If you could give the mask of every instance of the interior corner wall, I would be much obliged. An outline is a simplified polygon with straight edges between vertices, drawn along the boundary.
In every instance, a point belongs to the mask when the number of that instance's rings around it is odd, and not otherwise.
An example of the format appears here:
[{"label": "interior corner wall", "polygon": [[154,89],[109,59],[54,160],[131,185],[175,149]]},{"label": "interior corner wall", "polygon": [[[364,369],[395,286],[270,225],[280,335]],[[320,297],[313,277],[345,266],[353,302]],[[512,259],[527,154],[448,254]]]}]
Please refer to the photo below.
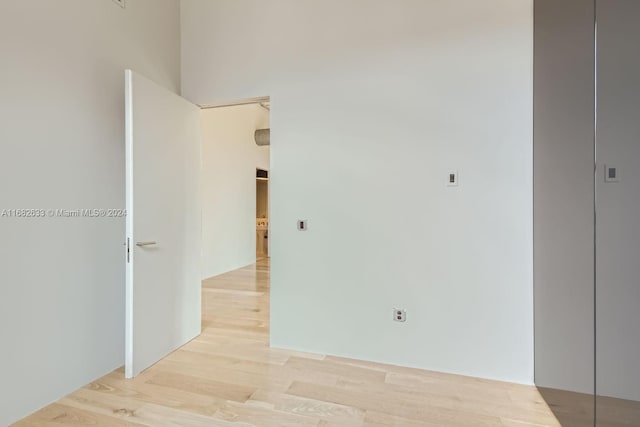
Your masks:
[{"label": "interior corner wall", "polygon": [[254,263],[256,258],[256,168],[269,170],[269,146],[256,146],[254,135],[256,129],[269,128],[269,111],[259,105],[253,104],[202,110],[203,138],[203,236],[202,249],[203,280]]},{"label": "interior corner wall", "polygon": [[535,300],[535,382],[538,386],[588,393],[594,393],[594,140],[594,5],[592,0],[535,0],[534,111],[534,276]]},{"label": "interior corner wall", "polygon": [[[339,1],[186,0],[182,2],[182,93],[193,102],[204,103],[271,95],[271,266],[271,344],[275,346],[522,383],[533,383],[533,171],[532,160],[533,0],[365,0]],[[406,324],[392,321],[393,307],[407,309]],[[449,172],[459,171],[459,187],[447,187]],[[308,219],[308,231],[298,232],[297,219]]]},{"label": "interior corner wall", "polygon": [[[129,0],[124,10],[111,0],[21,0],[0,2],[0,43],[2,92],[0,98],[0,209],[103,209],[125,207],[124,69],[132,68],[175,91],[180,88],[180,57],[179,2],[175,0]],[[125,226],[123,218],[19,218],[0,216],[0,425],[7,425],[124,364],[125,253],[124,248]]]}]

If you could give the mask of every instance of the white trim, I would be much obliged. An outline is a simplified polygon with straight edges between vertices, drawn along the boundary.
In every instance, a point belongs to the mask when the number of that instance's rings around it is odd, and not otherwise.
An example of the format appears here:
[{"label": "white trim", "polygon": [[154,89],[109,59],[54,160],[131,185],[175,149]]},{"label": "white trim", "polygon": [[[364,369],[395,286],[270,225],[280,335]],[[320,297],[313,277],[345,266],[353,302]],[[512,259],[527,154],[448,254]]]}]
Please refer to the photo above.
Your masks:
[{"label": "white trim", "polygon": [[129,258],[124,260],[126,264],[125,309],[125,378],[133,378],[134,374],[133,367],[133,262],[134,252],[130,245],[134,242],[133,235],[133,122],[133,88],[132,84],[133,74],[131,69],[125,70],[125,108],[126,112],[125,129],[126,141],[125,145],[126,163],[126,206],[127,210],[126,223],[126,238],[128,241]]}]

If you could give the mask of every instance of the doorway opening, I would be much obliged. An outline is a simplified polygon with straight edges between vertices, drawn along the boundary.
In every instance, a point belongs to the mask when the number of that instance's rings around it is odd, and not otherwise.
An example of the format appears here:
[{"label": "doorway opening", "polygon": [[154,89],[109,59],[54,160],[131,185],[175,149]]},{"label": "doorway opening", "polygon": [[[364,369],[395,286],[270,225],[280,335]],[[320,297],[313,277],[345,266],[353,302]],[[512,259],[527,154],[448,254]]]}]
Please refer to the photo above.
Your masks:
[{"label": "doorway opening", "polygon": [[248,334],[261,341],[269,343],[270,281],[270,156],[270,106],[268,99],[255,102],[205,108],[201,111],[203,135],[202,141],[203,211],[202,334],[209,337],[218,334]]},{"label": "doorway opening", "polygon": [[270,172],[270,147],[258,137],[270,128],[270,111],[263,102],[202,109],[201,113],[202,129],[202,187],[203,201],[202,212],[202,278],[207,279],[254,264],[260,258],[269,255],[263,241],[268,239],[268,196],[263,193],[264,187],[259,187],[258,181],[268,184]]}]

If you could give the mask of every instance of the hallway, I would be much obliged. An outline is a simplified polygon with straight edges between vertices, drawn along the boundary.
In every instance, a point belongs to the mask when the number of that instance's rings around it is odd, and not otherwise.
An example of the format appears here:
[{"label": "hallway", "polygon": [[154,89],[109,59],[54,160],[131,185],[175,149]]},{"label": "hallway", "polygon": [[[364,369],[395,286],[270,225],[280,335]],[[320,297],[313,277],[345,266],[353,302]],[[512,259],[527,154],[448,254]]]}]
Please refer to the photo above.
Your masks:
[{"label": "hallway", "polygon": [[326,426],[555,426],[559,425],[536,389],[532,387],[426,371],[269,348],[269,259],[264,258],[258,264],[203,281],[203,334],[196,339],[132,380],[126,381],[120,369],[92,383],[16,424],[21,427],[32,426],[87,425],[98,426]]}]

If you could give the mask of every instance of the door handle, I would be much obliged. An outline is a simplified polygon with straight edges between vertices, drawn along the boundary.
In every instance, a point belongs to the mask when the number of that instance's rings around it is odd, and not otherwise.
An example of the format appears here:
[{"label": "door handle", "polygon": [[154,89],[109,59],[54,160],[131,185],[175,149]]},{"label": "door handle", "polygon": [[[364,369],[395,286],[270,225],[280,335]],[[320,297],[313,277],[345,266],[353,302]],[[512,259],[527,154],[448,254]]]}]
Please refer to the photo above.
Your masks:
[{"label": "door handle", "polygon": [[141,247],[156,245],[158,243],[154,241],[148,241],[146,242],[138,242],[137,241],[136,246]]}]

